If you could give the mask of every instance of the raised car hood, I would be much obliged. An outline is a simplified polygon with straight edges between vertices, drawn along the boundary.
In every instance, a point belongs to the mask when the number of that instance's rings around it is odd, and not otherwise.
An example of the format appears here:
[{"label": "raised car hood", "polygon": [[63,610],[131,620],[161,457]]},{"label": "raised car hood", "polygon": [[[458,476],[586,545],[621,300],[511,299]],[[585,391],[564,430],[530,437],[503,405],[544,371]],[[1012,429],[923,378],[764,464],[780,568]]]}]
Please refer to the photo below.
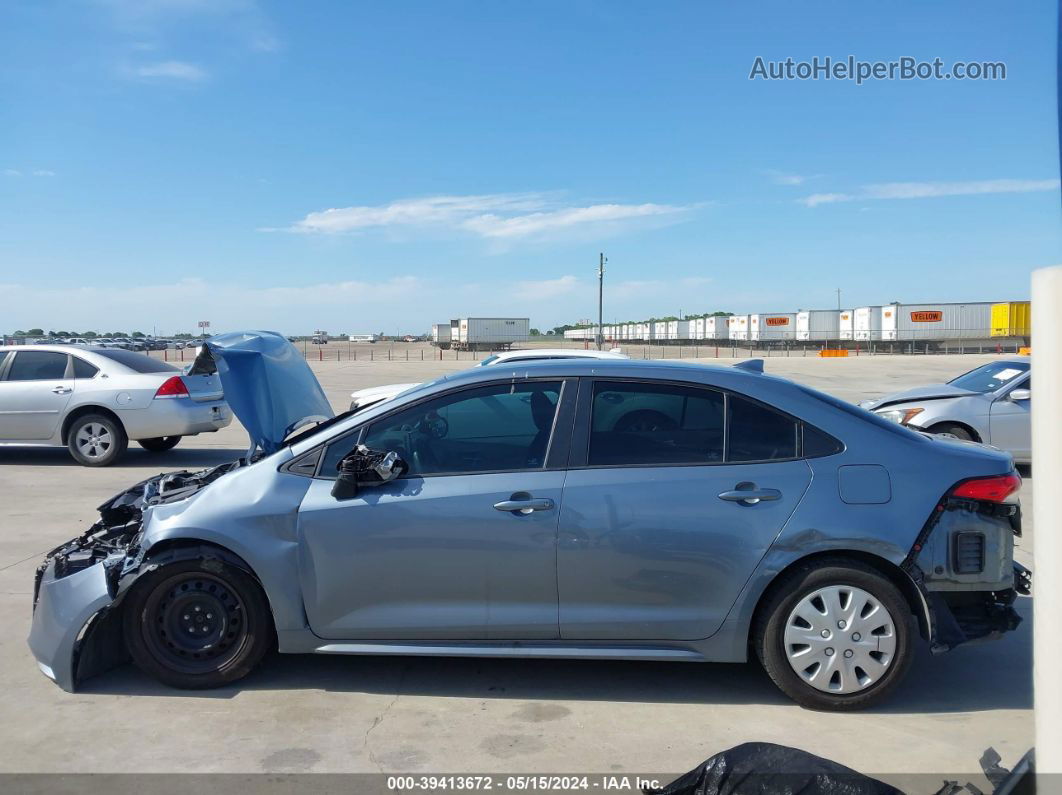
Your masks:
[{"label": "raised car hood", "polygon": [[916,400],[929,400],[971,396],[980,394],[973,391],[956,387],[946,384],[934,384],[915,388],[900,392],[894,393],[878,399],[860,403],[860,406],[869,410],[874,410],[897,404],[905,403]]},{"label": "raised car hood", "polygon": [[267,454],[276,451],[291,432],[303,425],[332,418],[334,413],[322,388],[304,358],[286,338],[274,332],[260,331],[245,331],[214,336],[206,340],[201,354],[193,369],[200,367],[200,360],[208,355],[212,359],[221,380],[226,400],[251,437],[252,449],[259,448]]}]

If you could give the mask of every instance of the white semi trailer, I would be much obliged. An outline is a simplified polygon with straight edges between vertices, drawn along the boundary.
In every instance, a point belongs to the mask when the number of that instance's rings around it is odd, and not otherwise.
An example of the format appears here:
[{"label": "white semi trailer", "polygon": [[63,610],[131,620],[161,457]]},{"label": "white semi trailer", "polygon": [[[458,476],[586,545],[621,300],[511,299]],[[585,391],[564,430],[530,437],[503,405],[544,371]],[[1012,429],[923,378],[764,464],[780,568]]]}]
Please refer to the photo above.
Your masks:
[{"label": "white semi trailer", "polygon": [[452,348],[459,350],[505,350],[517,343],[527,342],[530,334],[529,318],[483,317],[454,318],[450,323],[451,335],[450,344]]}]

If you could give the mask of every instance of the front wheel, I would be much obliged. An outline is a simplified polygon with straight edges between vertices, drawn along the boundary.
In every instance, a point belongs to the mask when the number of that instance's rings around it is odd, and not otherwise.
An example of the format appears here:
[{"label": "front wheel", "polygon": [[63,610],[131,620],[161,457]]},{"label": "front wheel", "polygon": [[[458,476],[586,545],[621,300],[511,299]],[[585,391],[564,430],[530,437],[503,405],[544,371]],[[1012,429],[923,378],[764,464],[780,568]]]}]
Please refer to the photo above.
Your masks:
[{"label": "front wheel", "polygon": [[902,680],[913,662],[913,615],[904,597],[893,583],[873,569],[853,561],[833,560],[800,568],[786,577],[759,612],[755,634],[756,652],[769,676],[784,693],[801,705],[815,709],[840,711],[862,709],[886,697]]},{"label": "front wheel", "polygon": [[221,686],[245,677],[261,660],[271,645],[272,625],[268,603],[258,583],[249,575],[235,566],[211,558],[209,571],[199,559],[169,563],[141,577],[129,594],[123,617],[125,641],[134,662],[143,670],[165,684],[181,689],[201,689]]},{"label": "front wheel", "polygon": [[928,432],[933,434],[966,441],[977,441],[969,430],[963,426],[952,423],[940,423],[927,429]]},{"label": "front wheel", "polygon": [[154,452],[165,452],[175,447],[180,441],[182,437],[178,436],[158,437],[138,440],[138,444],[147,451]]}]

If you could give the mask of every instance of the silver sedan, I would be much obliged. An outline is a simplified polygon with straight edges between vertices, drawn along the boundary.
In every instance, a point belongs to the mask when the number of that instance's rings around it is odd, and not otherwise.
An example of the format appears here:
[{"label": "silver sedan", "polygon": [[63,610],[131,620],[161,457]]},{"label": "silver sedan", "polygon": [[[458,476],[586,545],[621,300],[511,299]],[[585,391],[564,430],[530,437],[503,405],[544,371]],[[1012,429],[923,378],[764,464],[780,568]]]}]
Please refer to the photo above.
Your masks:
[{"label": "silver sedan", "polygon": [[220,430],[232,421],[232,412],[227,404],[216,371],[187,376],[169,364],[136,352],[119,349],[63,345],[0,346],[0,445],[66,446],[75,460],[86,466],[107,466],[119,458],[133,439],[148,451],[164,451],[173,448],[183,436]]},{"label": "silver sedan", "polygon": [[921,387],[885,396],[876,400],[863,401],[860,405],[884,418],[917,430],[988,444],[1011,453],[1016,463],[1031,464],[1031,378],[1030,361],[1026,358],[1013,358],[990,363],[974,369],[946,383]]}]

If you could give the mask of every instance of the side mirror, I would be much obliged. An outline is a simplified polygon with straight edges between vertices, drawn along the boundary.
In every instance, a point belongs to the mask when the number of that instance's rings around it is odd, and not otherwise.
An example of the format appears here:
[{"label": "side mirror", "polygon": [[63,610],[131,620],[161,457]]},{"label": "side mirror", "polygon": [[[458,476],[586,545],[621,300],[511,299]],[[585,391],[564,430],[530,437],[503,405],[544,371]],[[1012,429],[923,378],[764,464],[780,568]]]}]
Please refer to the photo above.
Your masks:
[{"label": "side mirror", "polygon": [[1026,401],[1031,399],[1031,390],[1026,388],[1018,388],[1012,390],[1008,395],[1008,399],[1011,401]]},{"label": "side mirror", "polygon": [[338,500],[352,499],[357,496],[361,488],[377,486],[395,479],[405,473],[408,468],[404,461],[394,452],[373,451],[363,445],[358,445],[353,451],[341,460],[338,466],[338,475],[331,491],[332,496]]}]

